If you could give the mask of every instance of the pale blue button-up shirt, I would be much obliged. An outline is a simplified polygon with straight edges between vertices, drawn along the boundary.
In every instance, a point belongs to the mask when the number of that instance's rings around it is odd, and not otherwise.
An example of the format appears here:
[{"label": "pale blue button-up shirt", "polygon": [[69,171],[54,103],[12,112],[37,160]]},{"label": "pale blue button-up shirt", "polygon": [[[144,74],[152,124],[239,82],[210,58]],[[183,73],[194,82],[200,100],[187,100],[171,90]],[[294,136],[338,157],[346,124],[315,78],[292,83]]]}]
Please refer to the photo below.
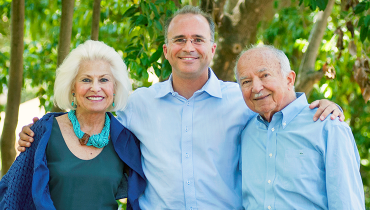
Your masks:
[{"label": "pale blue button-up shirt", "polygon": [[317,109],[309,109],[306,96],[298,94],[299,97],[281,111],[274,114],[270,124],[259,115],[249,122],[242,134],[242,167],[243,181],[242,185],[243,195],[243,205],[246,210],[257,209],[275,209],[279,210],[292,209],[348,209],[359,210],[364,209],[364,191],[359,170],[360,160],[355,141],[350,128],[346,123],[328,118],[324,121],[313,122],[313,116]]},{"label": "pale blue button-up shirt", "polygon": [[188,210],[195,209],[205,210],[212,209],[242,209],[241,188],[241,174],[239,168],[240,146],[240,135],[247,121],[256,115],[244,103],[238,84],[218,80],[214,73],[210,70],[210,77],[206,84],[188,100],[175,92],[172,87],[171,78],[167,81],[155,84],[148,88],[141,88],[135,91],[129,98],[128,105],[124,111],[117,112],[119,121],[136,135],[141,142],[142,162],[143,169],[147,179],[147,188],[139,200],[140,208],[149,210],[164,209]]}]

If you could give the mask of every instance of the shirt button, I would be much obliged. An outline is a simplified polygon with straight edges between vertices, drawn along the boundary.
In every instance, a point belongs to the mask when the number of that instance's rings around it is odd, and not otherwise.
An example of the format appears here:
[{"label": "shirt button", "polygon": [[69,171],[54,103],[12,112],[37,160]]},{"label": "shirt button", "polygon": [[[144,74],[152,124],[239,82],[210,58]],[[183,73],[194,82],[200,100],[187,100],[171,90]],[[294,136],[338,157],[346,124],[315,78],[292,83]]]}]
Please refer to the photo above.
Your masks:
[{"label": "shirt button", "polygon": [[271,206],[268,206],[268,209],[271,209]]},{"label": "shirt button", "polygon": [[187,106],[191,105],[190,104],[190,102],[187,102]]},{"label": "shirt button", "polygon": [[173,91],[172,96],[175,96],[175,93]]},{"label": "shirt button", "polygon": [[272,128],[272,130],[271,128],[272,132],[276,129]]},{"label": "shirt button", "polygon": [[271,180],[268,180],[269,185],[271,182]]},{"label": "shirt button", "polygon": [[187,184],[190,185],[190,181],[187,181]]},{"label": "shirt button", "polygon": [[188,127],[186,125],[185,131],[187,132],[188,131]]},{"label": "shirt button", "polygon": [[186,152],[186,158],[190,157],[189,156],[188,152],[187,154]]},{"label": "shirt button", "polygon": [[270,153],[269,156],[272,157],[272,153]]}]

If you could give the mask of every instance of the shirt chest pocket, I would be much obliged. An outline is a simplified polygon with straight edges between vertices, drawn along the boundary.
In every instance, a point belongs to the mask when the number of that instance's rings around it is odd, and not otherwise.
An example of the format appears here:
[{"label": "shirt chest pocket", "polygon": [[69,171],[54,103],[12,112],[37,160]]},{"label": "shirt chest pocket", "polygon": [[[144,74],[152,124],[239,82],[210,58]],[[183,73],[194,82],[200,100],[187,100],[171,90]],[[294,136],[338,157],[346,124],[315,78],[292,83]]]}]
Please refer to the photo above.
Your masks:
[{"label": "shirt chest pocket", "polygon": [[292,149],[285,151],[284,164],[283,172],[281,175],[282,180],[282,184],[285,189],[294,191],[298,188],[304,189],[313,185],[319,184],[324,181],[325,169],[323,159],[321,154],[314,150],[308,149],[296,150]]}]

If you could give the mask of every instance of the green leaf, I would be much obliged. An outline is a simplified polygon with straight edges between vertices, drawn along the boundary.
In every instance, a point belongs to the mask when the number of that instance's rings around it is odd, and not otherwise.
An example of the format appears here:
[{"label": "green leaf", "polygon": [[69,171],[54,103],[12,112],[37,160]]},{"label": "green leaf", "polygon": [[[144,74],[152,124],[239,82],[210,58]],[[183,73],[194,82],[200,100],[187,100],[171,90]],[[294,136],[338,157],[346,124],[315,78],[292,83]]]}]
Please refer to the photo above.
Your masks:
[{"label": "green leaf", "polygon": [[140,8],[143,14],[147,14],[148,9],[147,5],[145,1],[141,1],[140,4]]},{"label": "green leaf", "polygon": [[162,24],[157,20],[155,20],[155,25],[157,29],[161,32],[163,31]]},{"label": "green leaf", "polygon": [[153,67],[153,68],[157,77],[160,77],[161,76],[161,72],[157,65],[158,64],[155,64],[151,66]]},{"label": "green leaf", "polygon": [[144,80],[148,80],[149,76],[149,75],[147,71],[142,71],[142,74],[141,75]]},{"label": "green leaf", "polygon": [[147,26],[148,22],[146,17],[142,15],[139,15],[135,22],[136,27],[137,26],[142,25]]},{"label": "green leaf", "polygon": [[365,16],[363,16],[359,19],[358,24],[357,26],[360,27],[364,25]]},{"label": "green leaf", "polygon": [[137,65],[136,71],[138,75],[141,75],[143,70],[143,67],[141,65]]},{"label": "green leaf", "polygon": [[155,4],[157,5],[160,4],[164,4],[168,1],[166,0],[156,0]]},{"label": "green leaf", "polygon": [[161,57],[163,53],[163,49],[161,46],[157,51],[152,54],[149,60],[150,63],[152,63],[158,60],[159,60],[160,56]]},{"label": "green leaf", "polygon": [[367,36],[368,31],[368,27],[366,26],[362,26],[360,32],[360,38],[361,42],[364,42]]},{"label": "green leaf", "polygon": [[152,11],[153,11],[155,16],[159,18],[160,16],[156,7],[151,1],[149,5]]},{"label": "green leaf", "polygon": [[320,10],[325,10],[328,2],[328,0],[316,0],[317,6],[318,6]]},{"label": "green leaf", "polygon": [[130,62],[130,70],[136,72],[140,71],[138,70],[139,68],[138,64],[135,62]]},{"label": "green leaf", "polygon": [[167,10],[166,13],[166,17],[168,17],[172,16],[173,12],[171,10]]},{"label": "green leaf", "polygon": [[365,9],[366,11],[366,2],[364,1],[362,2],[359,3],[359,5],[358,3],[354,9],[355,14],[358,14],[364,11]]},{"label": "green leaf", "polygon": [[159,10],[162,15],[164,13],[164,9],[162,5],[157,5],[159,6]]},{"label": "green leaf", "polygon": [[136,25],[135,24],[137,20],[139,17],[139,15],[134,15],[136,16],[132,16],[130,19],[131,24],[131,28],[135,27]]},{"label": "green leaf", "polygon": [[140,48],[136,46],[132,47],[130,47],[126,48],[124,52],[128,53],[140,51]]},{"label": "green leaf", "polygon": [[156,42],[164,42],[164,39],[165,41],[164,35],[160,35],[160,37],[159,35],[155,41]]},{"label": "green leaf", "polygon": [[172,72],[172,68],[168,60],[166,58],[162,64],[162,75],[161,75],[163,79],[167,79],[171,73]]},{"label": "green leaf", "polygon": [[41,87],[37,93],[37,95],[42,95],[46,94],[46,93],[45,89]]},{"label": "green leaf", "polygon": [[145,67],[148,66],[149,60],[148,55],[146,53],[142,53],[143,56],[140,60],[144,67],[145,65]]},{"label": "green leaf", "polygon": [[310,2],[310,6],[311,10],[314,10],[312,11],[316,10],[316,0],[311,0]]},{"label": "green leaf", "polygon": [[126,11],[123,15],[123,18],[127,17],[131,17],[132,16],[137,12],[138,12],[138,9],[136,5],[134,5],[127,10]]},{"label": "green leaf", "polygon": [[364,20],[365,26],[367,26],[368,28],[370,21],[370,15],[367,15]]},{"label": "green leaf", "polygon": [[147,32],[148,30],[149,37],[154,37],[156,33],[153,27],[147,27]]}]

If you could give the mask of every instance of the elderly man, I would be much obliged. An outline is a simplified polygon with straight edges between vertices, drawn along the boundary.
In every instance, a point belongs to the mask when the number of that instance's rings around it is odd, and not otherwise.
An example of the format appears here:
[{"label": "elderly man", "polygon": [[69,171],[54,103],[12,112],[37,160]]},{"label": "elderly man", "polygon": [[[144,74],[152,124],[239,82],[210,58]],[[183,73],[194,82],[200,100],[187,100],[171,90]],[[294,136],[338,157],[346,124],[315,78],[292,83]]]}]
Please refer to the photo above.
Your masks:
[{"label": "elderly man", "polygon": [[[142,166],[147,179],[147,187],[143,195],[139,199],[141,209],[159,210],[166,209],[242,209],[241,186],[241,173],[238,168],[240,152],[240,135],[247,121],[255,115],[243,102],[237,83],[220,81],[209,67],[216,49],[214,38],[215,26],[211,17],[195,7],[187,6],[177,12],[165,25],[165,33],[166,42],[163,46],[165,56],[172,66],[172,74],[167,81],[155,84],[148,88],[140,88],[131,95],[126,110],[117,112],[119,121],[137,136],[141,142]],[[333,110],[336,115],[343,116],[335,104],[326,104],[320,108],[317,117],[323,112],[323,118]],[[30,139],[23,132],[20,139]],[[26,146],[25,141],[19,141],[20,145]],[[25,133],[31,133],[29,129],[25,128]],[[322,112],[327,105],[328,109]]]},{"label": "elderly man", "polygon": [[327,120],[313,123],[312,118],[315,112],[309,108],[305,94],[296,94],[294,90],[295,74],[290,68],[289,60],[283,52],[270,46],[257,46],[243,52],[237,62],[236,69],[236,74],[245,102],[251,110],[259,114],[250,121],[242,133],[241,159],[242,177],[242,189],[243,205],[246,210],[255,209],[364,209],[364,194],[361,177],[359,172],[360,160],[355,141],[350,128],[347,124],[338,120]]}]

